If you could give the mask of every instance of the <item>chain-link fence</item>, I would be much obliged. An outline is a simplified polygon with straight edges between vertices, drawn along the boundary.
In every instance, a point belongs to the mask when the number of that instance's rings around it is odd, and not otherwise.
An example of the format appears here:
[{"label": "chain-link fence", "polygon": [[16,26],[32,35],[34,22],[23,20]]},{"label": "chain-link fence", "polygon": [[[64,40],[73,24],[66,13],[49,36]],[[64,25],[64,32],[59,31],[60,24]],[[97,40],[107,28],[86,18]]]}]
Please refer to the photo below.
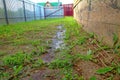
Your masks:
[{"label": "chain-link fence", "polygon": [[0,0],[0,23],[1,25],[6,24],[20,22],[28,21],[33,20],[43,19],[44,17],[44,7],[38,5],[29,1],[25,0]]},{"label": "chain-link fence", "polygon": [[48,18],[55,18],[64,17],[64,10],[62,6],[52,7],[54,8],[49,8],[49,7],[47,8],[43,6],[41,6],[29,1],[30,0],[0,0],[0,25],[7,24],[15,23],[17,22],[21,22],[35,20],[43,19]]},{"label": "chain-link fence", "polygon": [[62,6],[58,7],[48,8],[44,8],[45,14],[45,18],[57,18],[64,17],[64,10]]}]

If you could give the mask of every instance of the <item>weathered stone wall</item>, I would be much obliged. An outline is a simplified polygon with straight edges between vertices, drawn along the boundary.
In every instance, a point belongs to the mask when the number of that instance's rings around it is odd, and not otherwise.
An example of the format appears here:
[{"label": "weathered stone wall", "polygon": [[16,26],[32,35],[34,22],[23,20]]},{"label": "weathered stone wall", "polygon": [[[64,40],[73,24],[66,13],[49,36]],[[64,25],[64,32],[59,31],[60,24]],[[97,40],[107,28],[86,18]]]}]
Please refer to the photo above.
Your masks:
[{"label": "weathered stone wall", "polygon": [[117,34],[120,39],[120,0],[75,0],[74,7],[74,17],[79,23],[83,25],[83,29],[87,31],[88,32],[93,32],[98,35],[98,37],[100,40],[103,39],[103,42],[107,43],[108,45],[112,46],[114,42],[113,40],[114,34]]}]

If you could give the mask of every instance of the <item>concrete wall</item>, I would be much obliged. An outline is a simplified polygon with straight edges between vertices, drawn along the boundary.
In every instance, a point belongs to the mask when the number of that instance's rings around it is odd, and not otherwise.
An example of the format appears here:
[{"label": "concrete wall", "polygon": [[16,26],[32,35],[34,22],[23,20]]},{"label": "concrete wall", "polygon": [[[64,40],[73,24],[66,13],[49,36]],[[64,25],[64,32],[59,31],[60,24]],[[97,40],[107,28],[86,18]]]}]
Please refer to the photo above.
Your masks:
[{"label": "concrete wall", "polygon": [[120,39],[120,0],[75,0],[74,7],[74,17],[79,23],[83,25],[83,29],[87,31],[88,32],[93,32],[98,35],[99,40],[103,39],[103,42],[111,46],[112,46],[114,42],[113,40],[114,34],[117,34]]}]

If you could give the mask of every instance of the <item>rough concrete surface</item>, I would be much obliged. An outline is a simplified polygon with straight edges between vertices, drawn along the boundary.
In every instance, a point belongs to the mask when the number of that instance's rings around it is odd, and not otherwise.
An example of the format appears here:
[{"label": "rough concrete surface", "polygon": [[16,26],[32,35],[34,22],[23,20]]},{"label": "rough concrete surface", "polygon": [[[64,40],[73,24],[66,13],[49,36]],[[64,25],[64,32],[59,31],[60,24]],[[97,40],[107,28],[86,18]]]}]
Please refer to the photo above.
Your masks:
[{"label": "rough concrete surface", "polygon": [[103,42],[111,46],[113,46],[114,43],[113,38],[116,33],[120,39],[120,0],[84,0],[78,1],[80,0],[75,0],[74,7],[74,17],[79,23],[83,25],[83,29],[90,33],[93,32],[97,35],[99,40],[103,39]]}]

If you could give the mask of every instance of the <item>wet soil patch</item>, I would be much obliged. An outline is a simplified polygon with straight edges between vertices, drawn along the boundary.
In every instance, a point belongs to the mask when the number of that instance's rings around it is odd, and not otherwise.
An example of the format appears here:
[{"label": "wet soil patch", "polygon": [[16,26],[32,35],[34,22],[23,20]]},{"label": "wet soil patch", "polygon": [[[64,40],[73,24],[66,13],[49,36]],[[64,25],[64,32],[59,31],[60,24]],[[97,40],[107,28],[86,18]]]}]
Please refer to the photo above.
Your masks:
[{"label": "wet soil patch", "polygon": [[[50,48],[48,51],[48,53],[46,53],[40,56],[40,58],[45,62],[43,63],[48,64],[53,60],[54,60],[56,56],[58,53],[59,52],[55,52],[59,49],[59,51],[63,49],[65,46],[63,39],[64,39],[65,30],[63,29],[63,25],[62,27],[61,25],[57,27],[58,29],[55,36],[53,37],[52,42],[52,43],[49,48]],[[59,78],[63,76],[60,75],[60,70],[58,69],[49,69],[46,65],[46,67],[43,68],[45,69],[35,70],[34,73],[33,71],[31,75],[25,78],[22,79],[25,80],[31,80],[29,79],[36,80],[61,80],[61,78]]]}]

